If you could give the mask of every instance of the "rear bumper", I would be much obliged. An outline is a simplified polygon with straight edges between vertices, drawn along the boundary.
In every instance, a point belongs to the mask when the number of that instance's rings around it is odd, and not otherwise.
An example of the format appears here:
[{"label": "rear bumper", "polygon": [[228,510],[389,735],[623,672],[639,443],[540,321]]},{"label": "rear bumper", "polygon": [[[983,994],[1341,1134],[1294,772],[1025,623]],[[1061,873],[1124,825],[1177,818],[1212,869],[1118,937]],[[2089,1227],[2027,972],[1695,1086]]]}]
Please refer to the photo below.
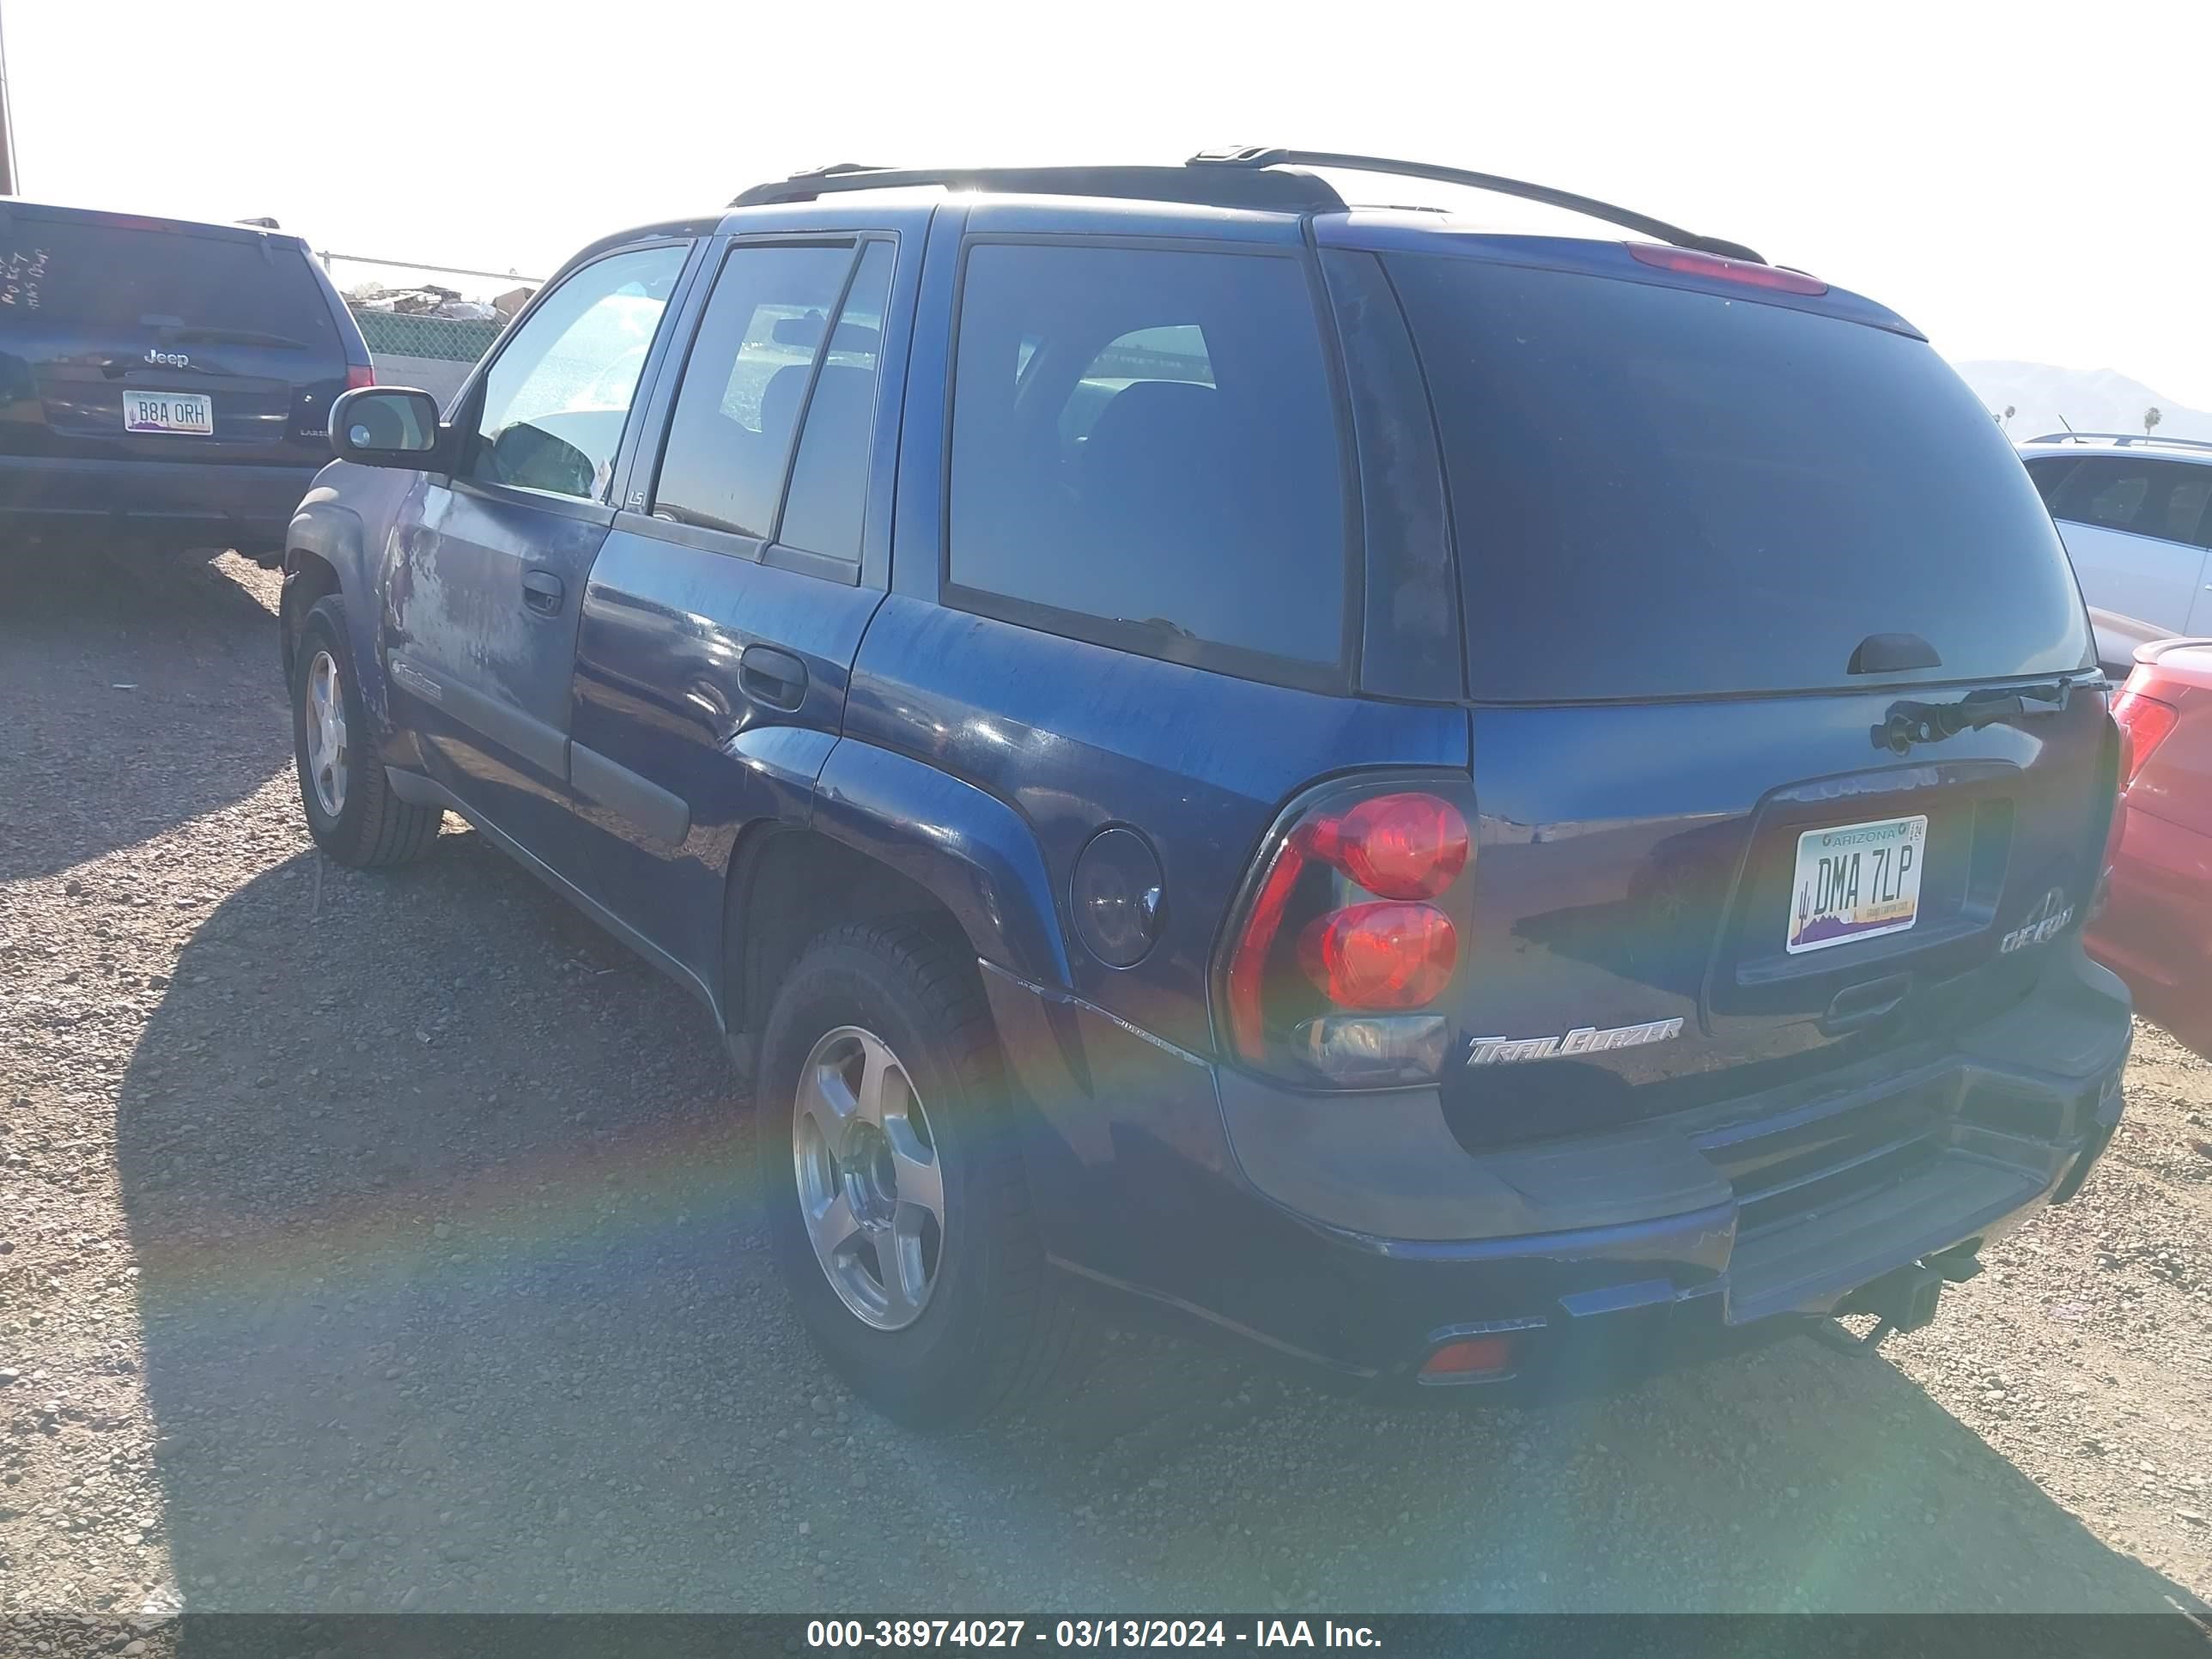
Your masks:
[{"label": "rear bumper", "polygon": [[2212,1054],[2212,836],[2124,805],[2125,821],[2106,907],[2088,931],[2088,951],[2126,980],[2143,1012],[2199,1051]]},{"label": "rear bumper", "polygon": [[[988,974],[1010,1057],[1046,1123],[1032,1167],[1050,1249],[1064,1267],[1358,1380],[1407,1384],[1437,1344],[1466,1333],[1510,1332],[1516,1347],[1509,1382],[1546,1393],[1768,1339],[1837,1311],[1861,1286],[1941,1251],[1997,1238],[2077,1186],[2112,1134],[2131,1029],[2126,989],[2069,940],[2055,948],[2033,994],[1931,1059],[1814,1093],[1753,1097],[1681,1121],[1486,1156],[1425,1141],[1378,1157],[1395,1116],[1380,1096],[1306,1101],[1152,1045],[1100,1014]],[[1349,1193],[1334,1175],[1352,1169],[1441,1171],[1467,1182],[1463,1236],[1415,1237],[1345,1224],[1342,1212],[1388,1213],[1390,1193]],[[1411,1176],[1407,1216],[1425,1224],[1440,1214],[1436,1180]]]},{"label": "rear bumper", "polygon": [[318,471],[316,465],[272,465],[0,456],[0,532],[11,538],[58,537],[261,549],[281,547],[288,523]]}]

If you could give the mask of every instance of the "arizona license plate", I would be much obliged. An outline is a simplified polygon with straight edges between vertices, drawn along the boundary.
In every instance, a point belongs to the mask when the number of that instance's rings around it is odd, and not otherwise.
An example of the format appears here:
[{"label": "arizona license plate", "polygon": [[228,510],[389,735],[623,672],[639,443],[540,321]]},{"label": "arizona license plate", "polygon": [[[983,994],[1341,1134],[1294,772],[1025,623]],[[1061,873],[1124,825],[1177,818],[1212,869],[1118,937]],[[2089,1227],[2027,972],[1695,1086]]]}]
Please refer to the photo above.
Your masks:
[{"label": "arizona license plate", "polygon": [[1910,929],[1916,922],[1928,823],[1925,815],[1806,831],[1798,837],[1786,950],[1794,954]]},{"label": "arizona license plate", "polygon": [[126,432],[210,434],[213,434],[211,401],[210,395],[125,391],[123,394],[123,419]]}]

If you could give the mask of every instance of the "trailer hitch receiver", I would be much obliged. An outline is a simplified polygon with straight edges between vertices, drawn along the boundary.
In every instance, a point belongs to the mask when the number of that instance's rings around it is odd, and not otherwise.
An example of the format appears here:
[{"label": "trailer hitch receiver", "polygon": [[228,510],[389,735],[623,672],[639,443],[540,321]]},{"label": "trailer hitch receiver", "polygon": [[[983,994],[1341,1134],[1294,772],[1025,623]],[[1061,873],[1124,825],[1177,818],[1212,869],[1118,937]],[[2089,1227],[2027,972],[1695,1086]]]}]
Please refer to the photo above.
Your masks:
[{"label": "trailer hitch receiver", "polygon": [[1835,1310],[1837,1315],[1874,1314],[1878,1323],[1863,1337],[1855,1337],[1834,1323],[1825,1323],[1815,1328],[1832,1345],[1860,1355],[1870,1355],[1892,1332],[1920,1330],[1934,1322],[1945,1282],[1972,1275],[1959,1269],[1965,1265],[1947,1263],[1933,1266],[1917,1261],[1862,1286]]}]

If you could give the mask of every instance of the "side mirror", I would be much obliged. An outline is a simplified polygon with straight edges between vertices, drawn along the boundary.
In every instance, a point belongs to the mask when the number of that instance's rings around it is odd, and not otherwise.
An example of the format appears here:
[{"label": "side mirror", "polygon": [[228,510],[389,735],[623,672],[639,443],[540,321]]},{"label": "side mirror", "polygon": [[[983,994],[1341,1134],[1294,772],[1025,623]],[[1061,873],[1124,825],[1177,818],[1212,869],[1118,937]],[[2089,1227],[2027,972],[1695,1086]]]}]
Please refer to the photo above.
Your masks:
[{"label": "side mirror", "polygon": [[438,404],[428,392],[409,388],[372,386],[346,392],[331,405],[330,434],[332,453],[339,459],[370,465],[417,467],[437,449],[441,434]]}]

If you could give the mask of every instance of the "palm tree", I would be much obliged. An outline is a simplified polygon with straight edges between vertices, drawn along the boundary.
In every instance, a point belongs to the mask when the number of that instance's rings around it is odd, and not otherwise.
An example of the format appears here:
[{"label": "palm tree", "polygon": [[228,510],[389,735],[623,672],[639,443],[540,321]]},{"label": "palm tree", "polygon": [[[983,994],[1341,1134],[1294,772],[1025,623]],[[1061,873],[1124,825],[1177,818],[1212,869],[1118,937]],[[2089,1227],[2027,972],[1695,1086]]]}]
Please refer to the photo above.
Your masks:
[{"label": "palm tree", "polygon": [[2146,435],[2149,434],[2162,421],[2162,412],[2155,406],[2151,406],[2145,410],[2143,416],[2143,424]]}]

